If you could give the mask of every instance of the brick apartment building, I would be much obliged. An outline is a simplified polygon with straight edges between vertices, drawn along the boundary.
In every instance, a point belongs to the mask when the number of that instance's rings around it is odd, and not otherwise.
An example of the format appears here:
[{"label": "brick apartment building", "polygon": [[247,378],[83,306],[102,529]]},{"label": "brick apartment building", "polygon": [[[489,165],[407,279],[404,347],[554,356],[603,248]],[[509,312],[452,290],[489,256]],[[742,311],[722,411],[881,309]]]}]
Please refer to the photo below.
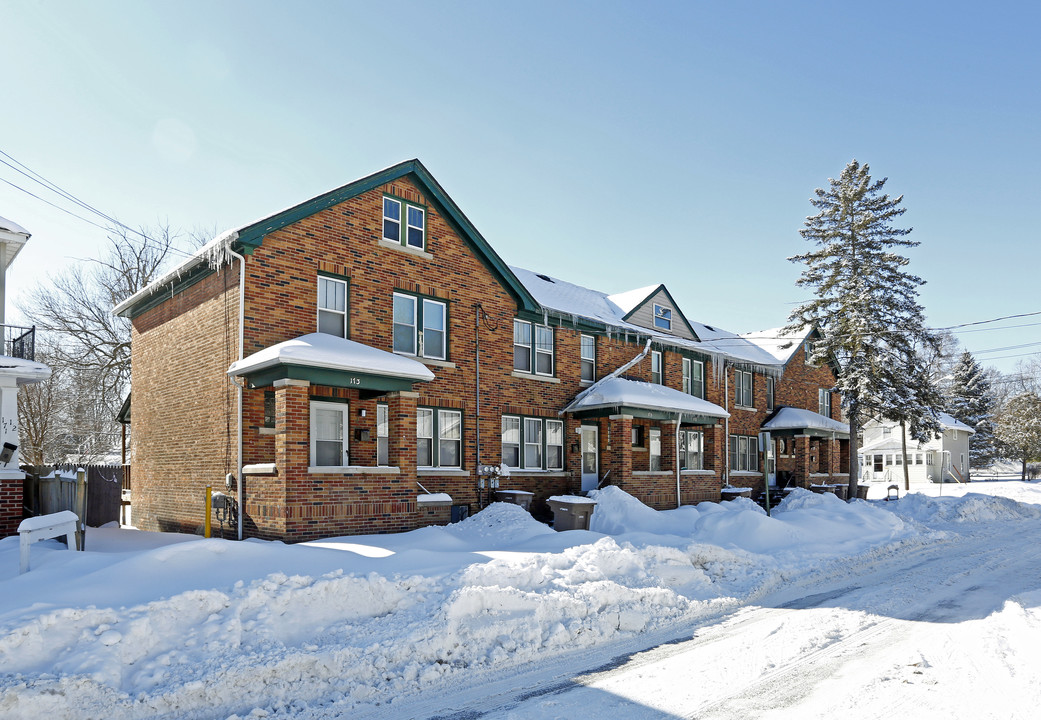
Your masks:
[{"label": "brick apartment building", "polygon": [[[240,501],[243,536],[297,541],[332,535],[400,531],[447,520],[454,508],[478,509],[494,497],[479,469],[486,465],[507,466],[499,489],[534,492],[533,513],[545,513],[545,498],[614,483],[656,509],[720,498],[724,484],[760,488],[775,471],[798,484],[846,481],[849,429],[839,422],[832,367],[806,364],[806,346],[815,333],[781,339],[775,331],[741,336],[688,320],[664,285],[611,296],[505,264],[421,163],[412,159],[216,238],[188,261],[115,308],[132,322],[132,430],[133,519],[141,529],[193,531],[203,522],[203,488],[223,488],[228,474]],[[771,460],[761,469],[757,435],[771,430]]]}]

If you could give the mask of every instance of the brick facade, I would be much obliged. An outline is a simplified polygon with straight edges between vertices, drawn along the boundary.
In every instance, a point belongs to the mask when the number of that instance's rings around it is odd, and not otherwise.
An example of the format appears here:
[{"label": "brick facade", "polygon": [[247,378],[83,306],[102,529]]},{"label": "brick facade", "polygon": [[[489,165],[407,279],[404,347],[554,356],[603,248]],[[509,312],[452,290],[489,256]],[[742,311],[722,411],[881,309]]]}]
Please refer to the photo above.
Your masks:
[{"label": "brick facade", "polygon": [[[417,506],[419,486],[476,510],[491,498],[491,489],[478,487],[477,465],[500,463],[503,414],[564,421],[563,471],[513,470],[500,488],[534,492],[532,514],[546,516],[545,497],[581,491],[580,424],[595,425],[599,431],[599,474],[657,509],[718,498],[726,476],[727,442],[725,422],[698,427],[704,434],[704,470],[682,472],[677,499],[675,423],[616,415],[580,419],[558,413],[582,391],[579,330],[564,320],[554,331],[554,369],[552,378],[513,371],[513,321],[518,315],[518,299],[415,177],[406,174],[275,229],[245,259],[244,356],[316,330],[318,276],[346,280],[348,338],[389,352],[392,348],[394,290],[447,303],[447,359],[425,362],[437,378],[414,384],[413,391],[382,394],[289,380],[243,391],[243,464],[275,466],[243,478],[245,535],[299,541],[329,535],[400,531],[447,519],[448,508]],[[236,471],[236,387],[225,373],[238,357],[238,260],[133,318],[134,520],[143,530],[193,530],[203,522],[203,486],[223,487],[225,474]],[[425,407],[462,412],[461,469],[417,468],[416,409]],[[313,400],[347,404],[349,468],[338,471],[310,471],[310,404]],[[755,435],[768,415],[764,375],[754,376],[754,409],[734,409],[733,367],[727,384],[713,376],[713,363],[705,357],[705,400],[730,409],[729,433]],[[386,195],[418,204],[426,209],[426,251],[420,252],[382,241],[382,198]],[[829,368],[805,365],[800,349],[788,364],[776,390],[776,402],[817,410],[817,390],[835,383]],[[632,334],[600,332],[596,336],[596,378],[600,378],[631,360],[643,350],[643,340]],[[651,471],[647,447],[632,447],[632,427],[661,429],[661,470]],[[663,352],[664,384],[680,389],[683,353],[667,345],[654,346]],[[389,467],[377,467],[377,407],[389,406]],[[650,356],[628,370],[627,378],[651,380]],[[265,419],[265,393],[275,394],[274,428]],[[742,479],[762,483],[762,474]],[[476,361],[479,342],[480,389]]]}]

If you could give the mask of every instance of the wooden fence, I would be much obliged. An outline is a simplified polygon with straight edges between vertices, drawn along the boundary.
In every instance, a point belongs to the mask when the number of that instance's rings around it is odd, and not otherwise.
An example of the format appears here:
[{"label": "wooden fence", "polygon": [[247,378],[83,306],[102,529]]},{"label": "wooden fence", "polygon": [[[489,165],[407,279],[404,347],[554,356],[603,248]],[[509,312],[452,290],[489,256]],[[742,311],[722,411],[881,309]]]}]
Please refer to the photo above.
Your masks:
[{"label": "wooden fence", "polygon": [[27,474],[23,489],[23,503],[26,516],[49,514],[65,510],[77,511],[76,496],[76,473],[79,466],[86,470],[86,525],[96,527],[120,519],[121,496],[124,484],[124,465],[60,465],[27,467],[23,468]]}]

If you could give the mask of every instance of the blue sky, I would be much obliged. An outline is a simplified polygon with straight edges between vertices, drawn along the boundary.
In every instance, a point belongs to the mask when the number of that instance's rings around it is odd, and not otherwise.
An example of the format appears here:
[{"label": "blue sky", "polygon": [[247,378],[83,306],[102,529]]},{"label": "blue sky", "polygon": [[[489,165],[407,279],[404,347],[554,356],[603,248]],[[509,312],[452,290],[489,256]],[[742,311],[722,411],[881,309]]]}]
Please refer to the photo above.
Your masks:
[{"label": "blue sky", "polygon": [[[942,327],[1041,310],[1037,211],[1041,174],[1041,53],[1036,49],[1041,3],[968,3],[306,2],[4,2],[0,7],[4,61],[0,65],[0,150],[126,224],[212,230],[240,225],[402,160],[419,157],[506,261],[611,293],[663,281],[691,318],[739,332],[779,326],[807,292],[794,286],[800,269],[785,259],[809,248],[799,235],[812,193],[854,158],[870,164],[874,177],[890,177],[887,192],[905,197],[905,225],[914,226],[911,270],[928,281],[921,294],[930,325]],[[7,278],[10,300],[70,262],[99,253],[105,233],[0,182],[0,213],[34,233]],[[1041,325],[963,334],[958,338],[984,362],[1009,371],[1023,354],[1041,351]],[[0,164],[0,178],[58,201],[12,169]],[[1039,316],[981,327],[1041,323]]]}]

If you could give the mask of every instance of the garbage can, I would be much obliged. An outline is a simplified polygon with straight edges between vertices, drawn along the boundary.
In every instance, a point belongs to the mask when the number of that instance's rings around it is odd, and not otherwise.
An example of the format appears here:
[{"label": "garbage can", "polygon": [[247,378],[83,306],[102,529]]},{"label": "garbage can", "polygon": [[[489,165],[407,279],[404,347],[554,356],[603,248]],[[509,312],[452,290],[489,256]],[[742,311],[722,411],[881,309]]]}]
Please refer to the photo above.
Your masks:
[{"label": "garbage can", "polygon": [[556,531],[577,530],[588,530],[591,516],[597,502],[589,498],[578,496],[552,496],[546,500],[553,513],[554,519],[553,526]]},{"label": "garbage can", "polygon": [[530,511],[530,506],[533,496],[532,492],[517,490],[496,490],[496,497],[498,501],[519,505],[524,511]]},{"label": "garbage can", "polygon": [[721,490],[721,501],[727,501],[732,500],[738,497],[751,498],[752,488],[750,487],[725,486]]}]

